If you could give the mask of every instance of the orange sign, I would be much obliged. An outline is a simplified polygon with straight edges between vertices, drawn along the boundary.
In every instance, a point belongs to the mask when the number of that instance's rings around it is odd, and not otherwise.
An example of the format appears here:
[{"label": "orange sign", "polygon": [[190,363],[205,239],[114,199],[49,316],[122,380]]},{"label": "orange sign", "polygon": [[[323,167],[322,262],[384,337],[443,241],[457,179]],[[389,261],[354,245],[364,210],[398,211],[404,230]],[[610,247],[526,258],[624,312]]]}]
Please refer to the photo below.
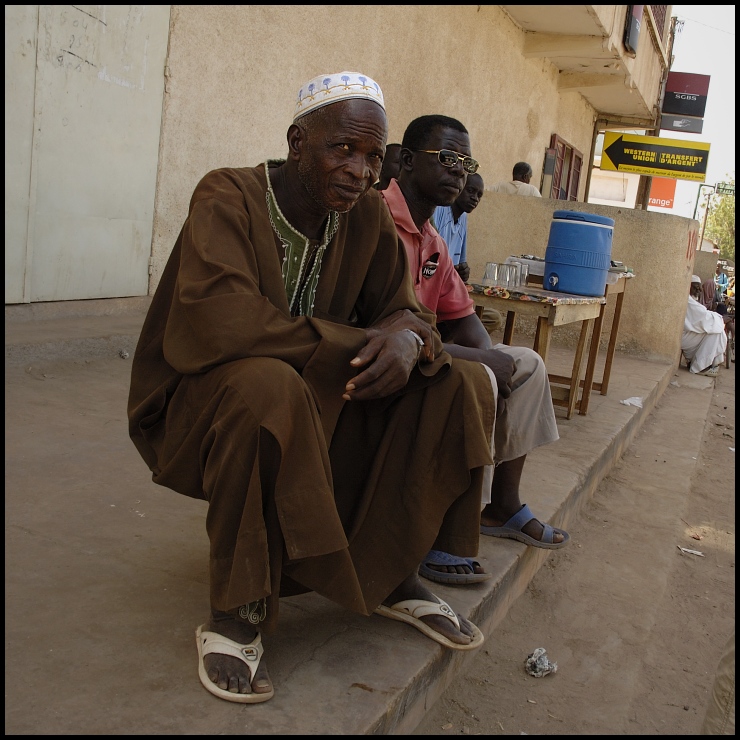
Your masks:
[{"label": "orange sign", "polygon": [[664,208],[669,209],[673,208],[676,188],[676,179],[668,178],[653,177],[652,182],[649,199],[649,206]]}]

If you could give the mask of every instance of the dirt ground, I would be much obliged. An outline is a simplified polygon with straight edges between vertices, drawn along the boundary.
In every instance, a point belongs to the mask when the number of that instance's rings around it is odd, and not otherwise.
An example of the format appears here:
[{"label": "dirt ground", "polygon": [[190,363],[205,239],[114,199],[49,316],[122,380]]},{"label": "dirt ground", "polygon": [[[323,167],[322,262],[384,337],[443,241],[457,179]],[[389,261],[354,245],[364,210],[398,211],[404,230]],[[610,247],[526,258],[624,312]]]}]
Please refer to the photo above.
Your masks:
[{"label": "dirt ground", "polygon": [[[572,540],[569,547],[553,553],[472,662],[472,668],[450,686],[414,734],[699,734],[709,698],[714,672],[725,643],[734,628],[735,612],[734,523],[735,365],[729,370],[722,369],[712,392],[712,399],[693,476],[677,480],[681,466],[675,463],[681,453],[681,384],[687,370],[679,370],[674,381],[630,448],[569,528]],[[527,675],[523,663],[536,647],[544,647],[550,660],[558,663],[558,671],[537,679]],[[680,552],[678,546],[702,552],[704,557]]]}]

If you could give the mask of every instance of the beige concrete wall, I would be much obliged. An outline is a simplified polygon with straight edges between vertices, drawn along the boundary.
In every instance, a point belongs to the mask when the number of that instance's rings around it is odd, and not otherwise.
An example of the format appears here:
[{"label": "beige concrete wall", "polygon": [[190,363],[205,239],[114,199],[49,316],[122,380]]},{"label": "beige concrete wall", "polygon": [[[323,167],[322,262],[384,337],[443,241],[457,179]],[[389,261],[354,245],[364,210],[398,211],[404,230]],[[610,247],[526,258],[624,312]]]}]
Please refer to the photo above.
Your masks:
[{"label": "beige concrete wall", "polygon": [[[510,255],[530,254],[545,258],[553,211],[570,210],[598,214],[615,220],[611,257],[634,269],[636,277],[629,280],[625,295],[617,348],[650,359],[676,361],[698,238],[699,222],[678,216],[591,204],[486,193],[481,202],[469,218],[468,261],[471,268],[471,282],[481,281],[486,261],[502,262]],[[572,344],[577,336],[574,328],[562,327],[555,336]],[[606,316],[607,327],[613,315],[613,299],[609,301]],[[525,333],[531,333],[533,328],[521,320],[517,325]]]},{"label": "beige concrete wall", "polygon": [[[526,159],[534,169],[533,183],[539,185],[544,153],[554,132],[588,156],[595,113],[578,92],[558,93],[556,68],[546,59],[526,59],[521,55],[525,35],[498,6],[172,6],[169,50],[153,242],[153,268],[149,292],[154,290],[187,211],[189,199],[198,180],[212,168],[227,166],[253,166],[268,157],[285,156],[285,135],[292,116],[294,97],[301,84],[315,75],[347,69],[366,72],[383,87],[390,125],[389,141],[400,141],[407,124],[418,115],[441,113],[461,119],[470,131],[473,153],[481,161],[481,174],[488,185],[509,177],[514,162]],[[583,197],[585,174],[579,196]]]},{"label": "beige concrete wall", "polygon": [[716,268],[717,262],[720,258],[719,255],[713,252],[697,251],[695,261],[693,274],[699,275],[703,282],[716,274]]},{"label": "beige concrete wall", "polygon": [[[498,6],[451,6],[361,6],[172,6],[153,247],[153,271],[149,291],[153,292],[187,212],[189,199],[198,180],[211,169],[224,166],[252,166],[269,157],[285,156],[285,134],[290,123],[296,91],[310,76],[347,69],[366,72],[383,87],[389,120],[389,141],[400,141],[407,124],[418,115],[441,113],[461,119],[470,131],[473,153],[481,163],[481,175],[488,186],[509,177],[514,162],[528,160],[534,169],[533,183],[539,184],[544,154],[554,132],[588,156],[596,113],[578,92],[558,92],[558,72],[547,59],[523,57],[525,35]],[[482,274],[484,262],[527,252],[544,257],[553,210],[567,208],[606,215],[616,219],[613,255],[635,269],[637,276],[628,286],[620,333],[619,347],[652,358],[676,359],[697,234],[697,222],[674,216],[598,205],[488,194],[471,218],[470,260],[474,275]],[[623,6],[594,6],[605,28],[618,40],[624,22]],[[647,28],[639,43],[650,42]]]}]

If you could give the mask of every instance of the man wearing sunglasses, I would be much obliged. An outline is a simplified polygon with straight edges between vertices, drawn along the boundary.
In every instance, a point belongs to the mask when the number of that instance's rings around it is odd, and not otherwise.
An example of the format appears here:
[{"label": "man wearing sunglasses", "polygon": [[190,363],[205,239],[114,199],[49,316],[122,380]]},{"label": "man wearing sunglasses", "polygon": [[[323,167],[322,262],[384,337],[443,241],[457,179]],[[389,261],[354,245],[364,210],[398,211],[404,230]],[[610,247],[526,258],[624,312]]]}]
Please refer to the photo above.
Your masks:
[{"label": "man wearing sunglasses", "polygon": [[[435,313],[445,348],[453,358],[478,362],[491,371],[494,388],[499,398],[492,455],[496,463],[491,469],[482,493],[481,534],[516,539],[532,546],[553,549],[564,546],[570,540],[566,532],[540,522],[520,500],[519,485],[527,454],[536,447],[558,440],[558,435],[546,369],[540,357],[530,349],[499,344],[494,348],[488,333],[475,313],[474,304],[454,266],[446,245],[429,221],[437,206],[452,204],[464,189],[467,177],[478,170],[478,162],[472,157],[468,132],[458,120],[444,116],[433,115],[419,117],[409,124],[402,141],[400,174],[382,193],[406,250],[416,293],[421,303]],[[453,557],[443,552],[432,550],[419,571],[426,577],[442,583],[472,583],[488,577],[475,560]]]}]

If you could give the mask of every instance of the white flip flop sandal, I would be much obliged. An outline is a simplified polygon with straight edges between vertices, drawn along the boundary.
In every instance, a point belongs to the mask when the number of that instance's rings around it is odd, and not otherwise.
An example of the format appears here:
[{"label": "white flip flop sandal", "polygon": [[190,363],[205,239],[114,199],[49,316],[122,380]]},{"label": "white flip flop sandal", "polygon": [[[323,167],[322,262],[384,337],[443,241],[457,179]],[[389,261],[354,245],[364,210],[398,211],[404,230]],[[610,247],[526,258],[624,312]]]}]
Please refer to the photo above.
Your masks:
[{"label": "white flip flop sandal", "polygon": [[470,623],[473,630],[473,640],[467,644],[460,644],[452,641],[421,620],[421,617],[434,614],[443,616],[451,621],[459,631],[460,623],[454,610],[443,600],[436,596],[438,603],[425,600],[414,599],[397,602],[391,606],[381,605],[374,610],[376,614],[409,624],[443,646],[457,650],[471,650],[480,646],[485,639],[481,631],[474,625]]},{"label": "white flip flop sandal", "polygon": [[222,689],[211,681],[204,666],[203,656],[210,654],[220,654],[235,657],[247,665],[250,673],[250,684],[257,672],[264,650],[261,641],[261,636],[259,632],[252,642],[247,644],[240,644],[220,634],[204,630],[205,625],[201,625],[196,632],[196,639],[198,651],[199,663],[198,671],[200,680],[204,687],[211,693],[224,700],[239,703],[262,703],[274,697],[274,689],[267,693],[255,693],[241,694]]}]

